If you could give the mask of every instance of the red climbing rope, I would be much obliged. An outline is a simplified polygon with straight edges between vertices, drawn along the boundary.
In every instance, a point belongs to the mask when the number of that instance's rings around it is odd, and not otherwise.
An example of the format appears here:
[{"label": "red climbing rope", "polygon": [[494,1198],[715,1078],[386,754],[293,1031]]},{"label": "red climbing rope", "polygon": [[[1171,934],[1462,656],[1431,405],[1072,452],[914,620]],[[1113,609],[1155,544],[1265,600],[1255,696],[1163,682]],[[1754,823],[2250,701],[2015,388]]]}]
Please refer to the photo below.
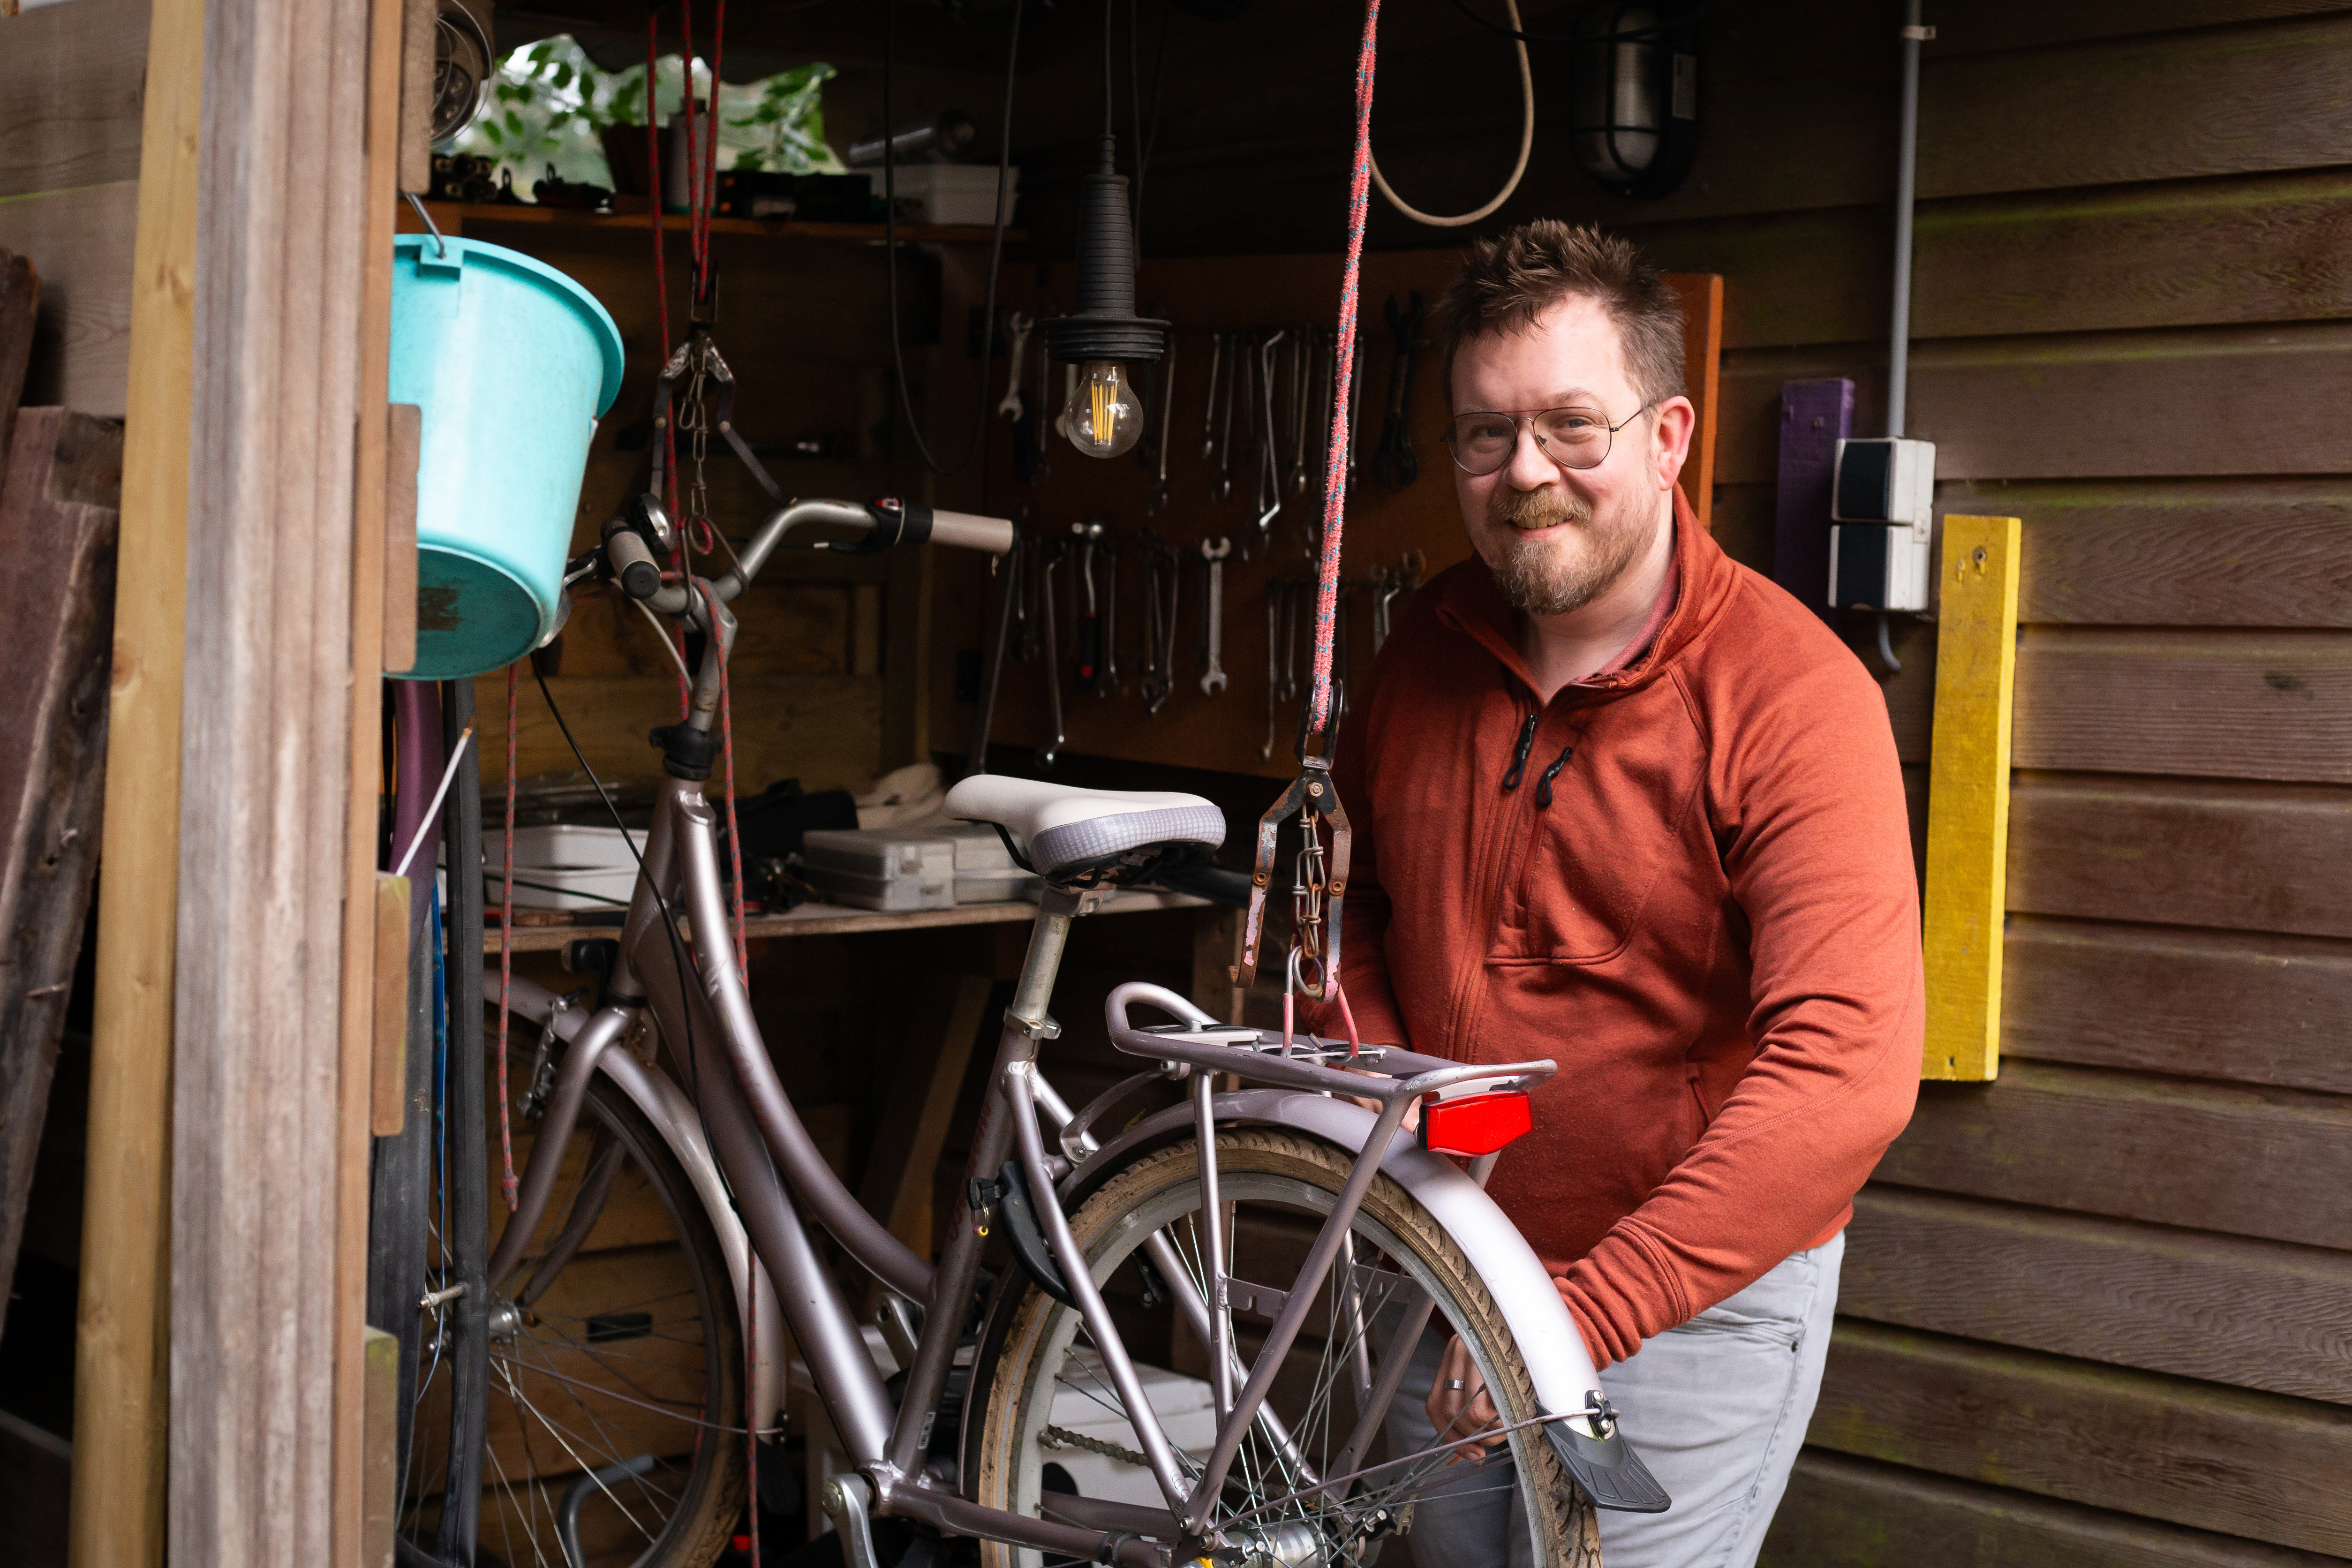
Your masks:
[{"label": "red climbing rope", "polygon": [[1319,735],[1328,727],[1332,704],[1331,679],[1344,517],[1355,342],[1358,330],[1360,260],[1367,218],[1371,153],[1370,127],[1374,87],[1379,0],[1367,0],[1357,71],[1356,136],[1351,176],[1348,246],[1339,313],[1333,424],[1327,445],[1326,498],[1317,595],[1309,730]]}]

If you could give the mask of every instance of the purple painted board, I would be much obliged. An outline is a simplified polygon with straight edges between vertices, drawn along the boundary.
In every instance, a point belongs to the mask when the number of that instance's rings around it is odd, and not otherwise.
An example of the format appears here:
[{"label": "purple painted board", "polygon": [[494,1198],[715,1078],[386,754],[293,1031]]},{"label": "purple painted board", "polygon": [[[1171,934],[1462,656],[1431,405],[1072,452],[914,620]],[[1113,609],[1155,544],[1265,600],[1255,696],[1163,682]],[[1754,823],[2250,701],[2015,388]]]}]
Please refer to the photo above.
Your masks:
[{"label": "purple painted board", "polygon": [[1775,581],[1829,623],[1829,535],[1832,477],[1837,441],[1851,435],[1855,390],[1850,378],[1791,381],[1783,384],[1775,509]]}]

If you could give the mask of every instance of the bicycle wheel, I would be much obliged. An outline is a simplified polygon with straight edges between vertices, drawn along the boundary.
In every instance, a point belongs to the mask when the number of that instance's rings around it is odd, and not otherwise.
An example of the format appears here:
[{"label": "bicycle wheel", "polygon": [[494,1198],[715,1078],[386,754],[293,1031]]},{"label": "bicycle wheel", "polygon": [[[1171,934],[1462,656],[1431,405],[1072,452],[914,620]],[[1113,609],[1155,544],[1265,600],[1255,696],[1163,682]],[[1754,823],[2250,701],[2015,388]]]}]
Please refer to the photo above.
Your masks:
[{"label": "bicycle wheel", "polygon": [[[1379,1437],[1351,1468],[1384,1466],[1357,1481],[1339,1485],[1336,1467],[1356,1421],[1359,1386],[1377,1383],[1388,1337],[1377,1329],[1424,1298],[1468,1347],[1507,1424],[1541,1413],[1497,1307],[1467,1260],[1420,1205],[1391,1178],[1379,1176],[1350,1226],[1354,1262],[1336,1265],[1268,1402],[1283,1431],[1254,1426],[1241,1449],[1212,1521],[1256,1562],[1327,1568],[1370,1561],[1380,1531],[1435,1479],[1460,1489],[1465,1473],[1439,1477],[1454,1455],[1391,1456]],[[997,1304],[978,1364],[985,1378],[971,1463],[979,1502],[1031,1516],[1055,1491],[1165,1507],[1079,1314],[1020,1279]],[[1218,1166],[1231,1278],[1287,1291],[1309,1245],[1346,1181],[1353,1157],[1293,1132],[1252,1127],[1218,1133]],[[1071,1219],[1073,1233],[1098,1283],[1130,1267],[1155,1232],[1166,1236],[1197,1292],[1202,1286],[1196,1144],[1190,1140],[1142,1157],[1110,1179]],[[1534,1425],[1508,1435],[1534,1563],[1599,1568],[1591,1509]],[[1199,1383],[1146,1374],[1180,1462],[1195,1477],[1215,1435],[1215,1414]],[[1048,1559],[1032,1550],[986,1543],[988,1568],[1043,1568]],[[1251,1364],[1265,1324],[1235,1316],[1241,1364]],[[1443,1544],[1414,1541],[1423,1568],[1445,1563]]]},{"label": "bicycle wheel", "polygon": [[[653,1128],[614,1084],[599,1076],[587,1092],[540,1232],[512,1276],[494,1283],[489,1328],[489,1406],[476,1563],[569,1568],[706,1568],[726,1545],[746,1502],[742,1331],[723,1252],[687,1175]],[[425,1308],[412,1443],[398,1519],[401,1536],[430,1555],[436,1547],[448,1460],[450,1370],[460,1324],[453,1303]],[[579,1561],[564,1546],[568,1500],[578,1533]],[[436,1269],[446,1254],[438,1234],[432,1240]],[[493,1226],[506,1217],[504,1204],[492,1204]]]}]

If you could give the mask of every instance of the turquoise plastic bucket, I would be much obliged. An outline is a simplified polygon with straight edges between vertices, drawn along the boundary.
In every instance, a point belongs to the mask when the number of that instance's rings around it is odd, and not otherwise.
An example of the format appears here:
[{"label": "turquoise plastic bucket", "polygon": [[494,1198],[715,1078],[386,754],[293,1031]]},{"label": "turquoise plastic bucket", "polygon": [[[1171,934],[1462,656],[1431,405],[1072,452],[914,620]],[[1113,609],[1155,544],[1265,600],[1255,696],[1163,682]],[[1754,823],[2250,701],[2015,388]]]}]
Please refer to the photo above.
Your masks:
[{"label": "turquoise plastic bucket", "polygon": [[404,235],[395,239],[389,400],[422,407],[417,513],[419,548],[417,662],[404,679],[460,679],[500,668],[551,637],[559,627],[561,584],[594,426],[617,395],[623,372],[623,343],[610,315],[581,285],[536,259],[503,247],[457,237]]}]

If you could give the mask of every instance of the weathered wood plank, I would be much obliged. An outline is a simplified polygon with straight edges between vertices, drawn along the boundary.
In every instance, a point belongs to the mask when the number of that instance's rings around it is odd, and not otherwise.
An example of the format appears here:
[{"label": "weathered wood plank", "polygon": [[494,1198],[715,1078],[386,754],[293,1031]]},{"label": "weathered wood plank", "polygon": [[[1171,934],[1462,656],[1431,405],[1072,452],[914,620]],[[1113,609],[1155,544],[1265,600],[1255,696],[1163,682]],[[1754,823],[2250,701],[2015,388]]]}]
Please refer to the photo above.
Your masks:
[{"label": "weathered wood plank", "polygon": [[2214,1533],[2159,1524],[2129,1516],[1810,1448],[1801,1453],[1759,1559],[1763,1568],[2329,1568],[2340,1560]]},{"label": "weathered wood plank", "polygon": [[[2005,484],[1985,493],[2027,518],[2021,616],[2027,623],[2229,626],[2352,628],[2352,489],[2333,480],[2219,481],[2169,480],[2076,485]],[[1948,492],[1948,504],[1976,506],[1979,498]]]},{"label": "weathered wood plank", "polygon": [[2332,1197],[2352,1187],[2352,1100],[2286,1089],[2158,1079],[2038,1063],[2014,1062],[1990,1085],[1923,1084],[1913,1120],[1879,1164],[1877,1178],[1902,1185],[2306,1245],[2352,1250],[2352,1207]]},{"label": "weathered wood plank", "polygon": [[[1949,340],[1915,344],[1911,361],[1910,433],[1937,442],[1937,474],[1946,480],[2333,474],[2352,471],[2352,430],[2322,416],[2352,394],[2352,324],[2331,322],[2016,339]],[[1884,416],[1884,347],[1856,344],[1726,353],[1721,381],[1722,422],[1717,478],[1724,483],[1769,483],[1777,469],[1779,388],[1786,380],[1849,375],[1856,382],[1856,427],[1870,428]]]},{"label": "weathered wood plank", "polygon": [[2345,1049],[2345,1019],[2352,1016],[2352,946],[2327,939],[2266,935],[2253,937],[2156,926],[2116,926],[2012,915],[2009,923],[2003,1036],[2007,1051],[2034,1059],[2352,1094],[2352,1052]]},{"label": "weathered wood plank", "polygon": [[[1924,202],[1916,215],[1913,331],[1917,340],[2334,319],[2352,313],[2352,269],[2343,265],[2342,236],[2352,184],[2341,172],[2323,171]],[[1732,278],[1724,316],[1727,350],[1872,341],[1884,333],[1890,300],[1883,204],[1668,223],[1631,223],[1624,230],[1662,268],[1721,269]]]},{"label": "weathered wood plank", "polygon": [[121,182],[0,201],[0,244],[29,258],[43,276],[42,306],[26,390],[26,402],[58,405],[109,417],[121,417],[127,406],[131,291],[137,206],[137,181]]},{"label": "weathered wood plank", "polygon": [[10,628],[9,679],[0,683],[0,1292],[12,1279],[97,859],[106,742],[107,649],[112,613],[121,447],[120,427],[58,408],[23,409],[0,478],[0,559],[46,564],[0,581],[0,625]]},{"label": "weathered wood plank", "polygon": [[2352,1405],[2352,1258],[2340,1253],[1997,1204],[1875,1184],[1858,1195],[1840,1284],[1840,1311],[1871,1321],[2281,1394]]},{"label": "weathered wood plank", "polygon": [[37,9],[8,20],[5,46],[0,47],[0,198],[136,178],[139,172],[149,15],[149,0],[79,0],[76,6]]},{"label": "weathered wood plank", "polygon": [[[733,740],[739,792],[749,795],[782,777],[799,777],[806,788],[864,787],[878,770],[882,695],[879,677],[782,677],[732,689]],[[659,756],[646,740],[649,730],[678,719],[677,679],[668,677],[561,677],[548,682],[590,764],[606,780],[659,776]],[[518,705],[519,776],[579,766],[532,683],[526,679]],[[481,678],[477,735],[486,783],[503,779],[505,683],[501,674]]]},{"label": "weathered wood plank", "polygon": [[2352,783],[2352,638],[2339,633],[2140,631],[2030,627],[2019,639],[2015,759],[2019,767],[2336,784]]},{"label": "weathered wood plank", "polygon": [[2336,788],[2259,784],[2212,784],[2042,774],[2020,777],[2013,789],[2009,907],[2011,911],[2317,936],[2352,936],[2352,888],[2343,879],[2312,875],[2314,868],[2345,864],[2352,853],[2352,795]]},{"label": "weathered wood plank", "polygon": [[2342,1555],[2352,1552],[2352,1512],[2342,1507],[2341,1478],[2352,1470],[2352,1409],[1844,1321],[1837,1328],[1809,1439],[1816,1447],[2292,1547]]}]

